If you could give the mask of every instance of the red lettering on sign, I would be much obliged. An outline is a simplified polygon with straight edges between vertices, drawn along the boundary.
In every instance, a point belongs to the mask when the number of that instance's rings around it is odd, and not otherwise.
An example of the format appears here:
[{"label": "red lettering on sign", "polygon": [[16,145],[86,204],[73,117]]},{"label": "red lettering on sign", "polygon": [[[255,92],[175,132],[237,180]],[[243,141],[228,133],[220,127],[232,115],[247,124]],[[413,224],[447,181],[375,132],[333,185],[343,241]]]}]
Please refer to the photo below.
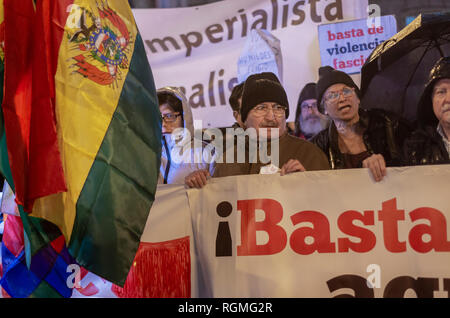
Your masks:
[{"label": "red lettering on sign", "polygon": [[396,198],[386,201],[382,203],[382,209],[378,215],[378,219],[383,222],[383,227],[384,243],[387,250],[394,253],[397,253],[406,251],[406,242],[400,242],[398,238],[398,221],[405,219],[404,210],[398,210],[397,207]]},{"label": "red lettering on sign", "polygon": [[328,37],[328,41],[332,41],[346,39],[358,37],[361,37],[365,35],[363,30],[361,29],[353,29],[342,32],[338,32],[334,33],[330,31],[327,31]]},{"label": "red lettering on sign", "polygon": [[[296,225],[302,222],[311,222],[314,227],[302,227],[295,230],[290,237],[290,244],[292,249],[297,253],[303,255],[311,254],[316,251],[320,253],[331,253],[335,252],[335,243],[330,242],[330,225],[326,216],[319,212],[313,211],[302,211],[291,216],[292,224]],[[314,243],[308,245],[305,241],[306,237],[314,237]]]},{"label": "red lettering on sign", "polygon": [[[439,211],[435,209],[427,207],[423,207],[414,210],[408,214],[413,222],[420,219],[425,219],[429,221],[430,225],[426,224],[420,224],[413,227],[409,233],[409,242],[412,248],[418,252],[422,253],[426,253],[434,249],[437,251],[450,251],[450,242],[447,241],[447,224],[445,216]],[[423,234],[429,234],[430,238],[428,242],[423,241]]]},{"label": "red lettering on sign", "polygon": [[350,211],[345,212],[339,216],[338,221],[338,226],[341,231],[346,234],[360,239],[359,243],[352,242],[349,238],[338,238],[338,252],[348,252],[349,248],[356,252],[363,253],[368,252],[374,248],[376,244],[376,238],[375,234],[371,231],[367,229],[354,225],[352,221],[357,220],[362,221],[364,225],[374,225],[374,211],[365,211],[363,215],[357,211]]},{"label": "red lettering on sign", "polygon": [[[237,247],[237,256],[256,255],[269,255],[279,253],[285,248],[287,241],[287,235],[285,231],[281,226],[277,225],[282,219],[283,215],[283,210],[281,204],[277,201],[270,199],[258,199],[254,200],[241,200],[237,201],[237,209],[241,211],[241,245]],[[256,241],[256,231],[264,231],[268,234],[269,238],[268,242],[263,245],[258,245]],[[256,208],[265,212],[265,219],[260,222],[256,222],[255,217]]]},{"label": "red lettering on sign", "polygon": [[[331,239],[330,223],[327,215],[317,211],[301,211],[293,214],[290,218],[294,226],[303,223],[309,223],[298,227],[290,234],[279,224],[283,218],[283,207],[278,201],[271,199],[237,200],[237,207],[241,214],[241,242],[237,249],[237,256],[260,255],[271,255],[279,253],[286,247],[288,234],[291,250],[302,255],[308,255],[315,252],[322,253],[336,253],[336,243],[338,248],[337,252],[346,254],[350,250],[359,253],[365,253],[370,251],[375,247],[377,240],[376,234],[366,227],[375,225],[375,213],[372,209],[362,212],[351,210],[343,212],[337,218],[337,228],[349,237],[338,237],[335,243]],[[426,220],[426,224],[416,224],[409,230],[408,238],[411,248],[420,253],[427,253],[433,250],[440,252],[450,252],[450,243],[447,239],[447,223],[446,216],[438,210],[430,207],[422,207],[414,210],[409,213],[411,221]],[[399,241],[399,222],[405,220],[405,211],[397,209],[397,199],[393,198],[382,203],[382,208],[378,212],[378,219],[382,224],[383,239],[386,250],[393,253],[401,253],[407,250],[406,241]],[[257,244],[257,231],[262,231],[268,234],[268,241],[264,244]],[[264,219],[256,222],[256,209],[264,212]],[[360,221],[361,225],[354,224],[355,221]]]}]

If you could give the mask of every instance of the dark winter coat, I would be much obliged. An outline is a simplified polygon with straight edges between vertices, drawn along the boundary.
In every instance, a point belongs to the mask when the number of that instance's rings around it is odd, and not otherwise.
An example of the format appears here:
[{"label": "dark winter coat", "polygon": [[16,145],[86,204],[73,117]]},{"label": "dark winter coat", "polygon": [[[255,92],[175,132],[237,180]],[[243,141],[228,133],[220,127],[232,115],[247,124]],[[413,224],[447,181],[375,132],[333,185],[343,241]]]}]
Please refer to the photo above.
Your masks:
[{"label": "dark winter coat", "polygon": [[427,126],[425,128],[416,130],[405,142],[404,147],[404,156],[407,160],[407,165],[416,165],[439,164],[443,164],[450,163],[450,159],[441,136],[437,131],[436,127]]},{"label": "dark winter coat", "polygon": [[419,103],[417,112],[418,128],[405,142],[403,151],[407,165],[416,165],[437,164],[450,163],[449,156],[441,136],[437,131],[437,127],[439,122],[433,111],[432,98],[432,90],[437,81],[444,78],[450,78],[450,57],[446,57],[440,59],[435,65],[430,72],[429,79],[425,86],[421,97]]},{"label": "dark winter coat", "polygon": [[[383,155],[387,166],[400,166],[404,165],[404,160],[402,154],[402,149],[404,141],[410,134],[412,129],[411,125],[404,119],[393,113],[380,109],[370,109],[370,110],[359,108],[360,124],[364,131],[363,136],[363,140],[369,154],[379,154]],[[310,140],[319,147],[327,156],[332,169],[341,169],[345,168],[344,155],[339,149],[338,142],[338,132],[333,121],[328,129],[323,130]]]}]

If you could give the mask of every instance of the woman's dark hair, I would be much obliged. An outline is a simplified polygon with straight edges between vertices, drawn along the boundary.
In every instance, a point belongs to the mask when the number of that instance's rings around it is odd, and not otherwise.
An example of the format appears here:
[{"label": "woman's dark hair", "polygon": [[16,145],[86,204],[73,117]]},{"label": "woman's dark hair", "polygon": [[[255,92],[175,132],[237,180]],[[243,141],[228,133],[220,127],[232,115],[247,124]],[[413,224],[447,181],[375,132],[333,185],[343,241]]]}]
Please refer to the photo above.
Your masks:
[{"label": "woman's dark hair", "polygon": [[182,121],[184,122],[183,106],[181,100],[171,93],[167,92],[159,92],[157,94],[159,105],[160,106],[164,104],[168,104],[174,111],[180,113]]}]

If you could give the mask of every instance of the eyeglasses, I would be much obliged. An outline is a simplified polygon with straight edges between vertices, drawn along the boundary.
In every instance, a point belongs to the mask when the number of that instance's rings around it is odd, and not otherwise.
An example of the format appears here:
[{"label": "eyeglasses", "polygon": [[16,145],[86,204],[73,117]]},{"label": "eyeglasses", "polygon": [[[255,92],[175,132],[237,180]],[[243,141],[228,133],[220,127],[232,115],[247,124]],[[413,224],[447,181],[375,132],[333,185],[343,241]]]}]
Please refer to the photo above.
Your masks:
[{"label": "eyeglasses", "polygon": [[258,117],[266,115],[269,111],[269,109],[272,109],[273,113],[276,117],[281,117],[285,114],[287,107],[277,104],[275,104],[271,106],[268,104],[262,104],[255,106],[252,110],[252,112]]},{"label": "eyeglasses", "polygon": [[317,102],[313,102],[309,104],[307,103],[302,103],[301,105],[301,109],[304,110],[317,108]]},{"label": "eyeglasses", "polygon": [[336,92],[329,92],[329,93],[325,95],[325,101],[330,102],[336,102],[342,93],[342,95],[345,99],[346,98],[351,96],[354,92],[354,88],[348,88],[346,87],[341,90],[342,91]]},{"label": "eyeglasses", "polygon": [[182,116],[181,115],[180,113],[170,113],[162,115],[162,119],[167,123],[171,123],[176,121],[178,116]]}]

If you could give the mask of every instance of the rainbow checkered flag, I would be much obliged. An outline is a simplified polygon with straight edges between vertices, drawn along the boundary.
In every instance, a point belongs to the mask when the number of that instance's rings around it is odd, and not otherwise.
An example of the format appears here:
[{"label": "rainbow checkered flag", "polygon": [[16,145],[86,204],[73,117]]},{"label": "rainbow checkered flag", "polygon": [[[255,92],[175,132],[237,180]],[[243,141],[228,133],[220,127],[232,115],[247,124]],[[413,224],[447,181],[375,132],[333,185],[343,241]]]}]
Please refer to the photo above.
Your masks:
[{"label": "rainbow checkered flag", "polygon": [[64,237],[56,226],[49,222],[45,223],[48,227],[44,229],[40,229],[42,233],[48,234],[45,238],[49,243],[40,248],[32,257],[31,266],[27,266],[25,258],[24,235],[22,221],[20,217],[12,215],[7,215],[5,222],[5,230],[1,248],[3,274],[0,283],[3,290],[3,297],[25,298],[26,297],[70,297],[72,293],[73,281],[71,276],[71,272],[67,270],[70,264],[77,264],[70,254],[66,246]]}]

